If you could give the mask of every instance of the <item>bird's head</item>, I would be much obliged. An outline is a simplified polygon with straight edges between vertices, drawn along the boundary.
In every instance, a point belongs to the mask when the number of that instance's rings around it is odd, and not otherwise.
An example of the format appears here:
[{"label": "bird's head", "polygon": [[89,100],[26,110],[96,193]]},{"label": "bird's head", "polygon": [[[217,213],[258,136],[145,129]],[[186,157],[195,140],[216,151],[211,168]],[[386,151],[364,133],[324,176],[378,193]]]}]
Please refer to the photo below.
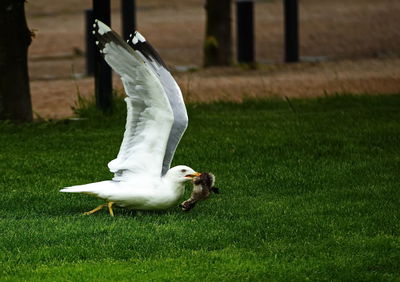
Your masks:
[{"label": "bird's head", "polygon": [[192,193],[189,199],[181,203],[180,207],[181,207],[183,211],[188,211],[193,208],[198,201],[206,199],[210,197],[211,193],[219,193],[219,188],[214,187],[215,180],[215,176],[211,173],[204,172],[198,175],[193,178],[193,184],[194,184]]},{"label": "bird's head", "polygon": [[200,176],[200,173],[199,173],[195,171],[191,168],[187,166],[181,165],[169,169],[166,175],[167,178],[171,179],[180,183],[183,183],[187,181],[192,180],[196,177]]}]

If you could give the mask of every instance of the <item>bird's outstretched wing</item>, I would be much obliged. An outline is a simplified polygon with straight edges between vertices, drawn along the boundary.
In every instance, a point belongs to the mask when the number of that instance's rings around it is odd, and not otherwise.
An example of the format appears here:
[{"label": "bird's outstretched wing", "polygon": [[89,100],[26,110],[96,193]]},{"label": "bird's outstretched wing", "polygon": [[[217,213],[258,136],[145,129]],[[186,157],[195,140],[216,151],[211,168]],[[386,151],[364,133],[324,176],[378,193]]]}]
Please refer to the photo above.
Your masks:
[{"label": "bird's outstretched wing", "polygon": [[94,34],[97,40],[96,42],[105,60],[111,67],[116,72],[121,76],[125,91],[128,97],[125,100],[127,104],[127,118],[124,136],[117,158],[113,160],[108,164],[110,171],[115,173],[114,180],[129,180],[129,176],[138,173],[145,173],[154,176],[160,177],[168,139],[174,120],[174,116],[166,94],[158,76],[154,72],[151,65],[147,62],[136,52],[117,34],[106,25],[96,19],[94,26]]},{"label": "bird's outstretched wing", "polygon": [[158,76],[163,87],[166,93],[172,109],[174,117],[174,120],[168,141],[163,163],[162,174],[164,175],[169,169],[176,149],[188,125],[188,117],[181,90],[158,53],[152,46],[137,30],[133,35],[130,36],[128,43],[136,52],[140,54],[144,61],[151,65],[154,73]]}]

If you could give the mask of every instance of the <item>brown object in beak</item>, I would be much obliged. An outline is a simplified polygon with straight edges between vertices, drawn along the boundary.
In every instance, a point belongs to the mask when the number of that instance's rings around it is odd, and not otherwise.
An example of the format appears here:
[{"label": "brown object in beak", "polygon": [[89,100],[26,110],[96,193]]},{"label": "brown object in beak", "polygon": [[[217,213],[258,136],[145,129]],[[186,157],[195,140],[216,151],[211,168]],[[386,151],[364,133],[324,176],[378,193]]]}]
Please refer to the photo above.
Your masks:
[{"label": "brown object in beak", "polygon": [[183,212],[184,211],[188,211],[190,210],[195,206],[196,202],[194,202],[190,199],[188,200],[187,200],[181,203],[180,206]]},{"label": "brown object in beak", "polygon": [[215,177],[213,174],[204,172],[205,173],[198,173],[198,175],[193,178],[193,184],[194,184],[192,193],[189,199],[181,203],[180,207],[181,207],[183,211],[188,211],[192,209],[198,201],[208,199],[212,192],[217,193],[219,193],[219,189],[213,186],[215,181]]}]

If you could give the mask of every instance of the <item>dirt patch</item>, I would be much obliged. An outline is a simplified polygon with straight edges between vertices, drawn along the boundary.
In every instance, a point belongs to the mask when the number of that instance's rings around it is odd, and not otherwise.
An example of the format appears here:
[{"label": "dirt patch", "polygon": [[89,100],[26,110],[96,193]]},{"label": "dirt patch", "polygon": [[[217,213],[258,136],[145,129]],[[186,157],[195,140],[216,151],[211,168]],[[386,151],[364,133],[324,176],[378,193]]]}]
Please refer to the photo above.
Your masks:
[{"label": "dirt patch", "polygon": [[[246,70],[238,68],[221,68],[180,73],[176,71],[175,75],[188,101],[234,100],[239,101],[245,97],[286,96],[313,96],[337,92],[368,93],[395,93],[400,91],[400,19],[398,15],[400,11],[400,2],[392,0],[356,0],[349,2],[345,0],[329,1],[303,0],[300,5],[301,31],[301,56],[304,61],[319,59],[328,60],[316,63],[302,63],[291,65],[283,65],[283,16],[282,1],[256,1],[256,45],[257,61],[262,63],[259,70]],[[61,118],[72,114],[71,108],[77,96],[78,89],[83,96],[93,95],[93,79],[84,77],[85,69],[84,57],[79,54],[84,53],[84,23],[83,10],[90,7],[91,1],[74,0],[64,1],[36,0],[28,2],[27,9],[29,27],[36,30],[36,37],[30,49],[30,65],[31,89],[34,111],[43,117]],[[173,70],[177,65],[202,66],[202,47],[204,35],[204,1],[199,0],[175,1],[148,0],[138,2],[138,28],[158,50]],[[120,31],[119,1],[112,1],[113,9],[112,21],[114,30]],[[119,80],[115,77],[114,84],[117,88],[122,88]]]}]

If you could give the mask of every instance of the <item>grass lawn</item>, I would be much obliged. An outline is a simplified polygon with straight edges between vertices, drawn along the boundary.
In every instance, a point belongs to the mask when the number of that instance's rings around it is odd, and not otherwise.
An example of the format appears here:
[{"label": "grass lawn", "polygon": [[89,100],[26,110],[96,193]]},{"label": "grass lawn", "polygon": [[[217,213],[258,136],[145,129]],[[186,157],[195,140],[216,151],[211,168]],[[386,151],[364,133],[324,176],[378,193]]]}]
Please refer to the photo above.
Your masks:
[{"label": "grass lawn", "polygon": [[61,187],[109,179],[111,175],[105,165],[117,154],[124,126],[124,106],[119,104],[115,115],[104,118],[91,111],[83,112],[88,120],[50,122],[25,125],[0,124],[0,281],[34,281],[176,280],[185,281],[250,280],[254,281],[277,280],[283,281],[322,280],[400,281],[400,95],[383,96],[338,96],[306,100],[276,101],[250,101],[241,105],[225,103],[189,106],[190,125],[175,156],[174,164],[186,164],[200,171],[212,171],[216,176],[221,193],[199,204],[190,212],[184,213],[177,207],[164,212],[137,212],[115,209],[116,217],[110,217],[105,210],[90,216],[81,215],[103,202],[85,195],[58,193]]}]

